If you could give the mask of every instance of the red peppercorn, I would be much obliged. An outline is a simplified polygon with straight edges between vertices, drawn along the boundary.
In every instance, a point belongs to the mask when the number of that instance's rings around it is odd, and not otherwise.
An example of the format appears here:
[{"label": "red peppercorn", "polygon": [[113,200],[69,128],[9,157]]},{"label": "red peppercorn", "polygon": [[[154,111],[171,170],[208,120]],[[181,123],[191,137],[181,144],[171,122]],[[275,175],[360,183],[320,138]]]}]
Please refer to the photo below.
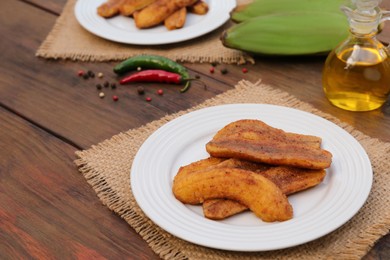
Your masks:
[{"label": "red peppercorn", "polygon": [[249,72],[248,71],[248,69],[246,68],[242,68],[242,72],[245,73]]},{"label": "red peppercorn", "polygon": [[86,73],[85,72],[84,70],[80,70],[77,72],[78,76],[82,76]]},{"label": "red peppercorn", "polygon": [[157,92],[158,95],[163,95],[163,90],[162,89],[158,89]]},{"label": "red peppercorn", "polygon": [[211,72],[209,73],[214,73],[215,70],[214,67],[211,67],[209,71]]},{"label": "red peppercorn", "polygon": [[118,96],[115,95],[112,97],[113,101],[118,101],[119,97],[118,99]]},{"label": "red peppercorn", "polygon": [[146,97],[145,101],[146,100],[148,102],[152,101],[152,98],[150,97]]}]

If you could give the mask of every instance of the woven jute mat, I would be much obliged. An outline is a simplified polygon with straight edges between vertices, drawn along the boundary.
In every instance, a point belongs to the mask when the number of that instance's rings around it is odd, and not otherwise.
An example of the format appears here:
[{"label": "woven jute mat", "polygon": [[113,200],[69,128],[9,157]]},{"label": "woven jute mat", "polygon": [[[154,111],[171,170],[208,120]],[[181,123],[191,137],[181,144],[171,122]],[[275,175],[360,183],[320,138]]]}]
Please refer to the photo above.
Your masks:
[{"label": "woven jute mat", "polygon": [[[124,219],[130,226],[136,230],[139,234],[161,258],[166,259],[306,259],[358,259],[365,255],[375,242],[389,231],[390,223],[390,157],[390,144],[370,137],[358,131],[349,125],[328,114],[322,112],[286,93],[263,84],[241,81],[232,89],[188,110],[169,115],[136,129],[132,129],[114,136],[110,139],[94,146],[87,150],[75,152],[78,158],[75,162],[80,171],[95,191],[104,205]],[[339,229],[323,237],[308,243],[288,249],[264,252],[234,252],[217,250],[195,245],[177,238],[161,229],[145,216],[137,204],[133,196],[130,185],[130,171],[133,159],[141,145],[153,132],[166,123],[186,113],[210,106],[237,103],[256,103],[280,105],[306,111],[322,117],[335,123],[346,130],[359,141],[366,151],[372,163],[374,178],[372,189],[368,199],[360,211],[349,221]]]},{"label": "woven jute mat", "polygon": [[[49,34],[36,52],[36,56],[45,58],[58,59],[66,59],[82,61],[93,61],[97,62],[102,61],[122,60],[140,54],[151,54],[162,55],[177,61],[184,62],[213,62],[239,64],[248,62],[253,63],[253,58],[242,52],[224,47],[219,39],[223,31],[230,26],[229,22],[218,29],[201,37],[183,42],[159,46],[143,46],[117,43],[98,37],[84,29],[77,21],[74,12],[76,0],[69,0],[66,4],[60,16]],[[238,0],[239,4],[249,0]]]}]

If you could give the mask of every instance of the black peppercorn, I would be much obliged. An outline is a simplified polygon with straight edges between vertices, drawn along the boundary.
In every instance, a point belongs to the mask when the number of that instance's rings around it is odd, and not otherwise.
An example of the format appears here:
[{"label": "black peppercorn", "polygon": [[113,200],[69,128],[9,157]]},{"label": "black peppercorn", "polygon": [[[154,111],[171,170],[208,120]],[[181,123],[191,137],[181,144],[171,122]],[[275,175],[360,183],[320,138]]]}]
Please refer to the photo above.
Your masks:
[{"label": "black peppercorn", "polygon": [[140,87],[137,87],[137,92],[139,95],[143,95],[145,92],[144,88],[142,86],[138,86]]}]

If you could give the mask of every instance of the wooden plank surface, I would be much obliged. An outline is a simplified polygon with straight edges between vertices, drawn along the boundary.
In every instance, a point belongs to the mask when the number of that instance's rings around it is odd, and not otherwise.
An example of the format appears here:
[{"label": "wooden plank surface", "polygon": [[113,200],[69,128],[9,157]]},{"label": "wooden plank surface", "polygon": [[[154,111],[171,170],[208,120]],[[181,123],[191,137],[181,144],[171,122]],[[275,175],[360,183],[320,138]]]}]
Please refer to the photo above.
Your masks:
[{"label": "wooden plank surface", "polygon": [[0,259],[11,259],[72,259],[86,257],[116,259],[121,259],[125,256],[131,259],[146,259],[157,258],[142,239],[122,220],[101,204],[93,190],[89,186],[73,164],[75,148],[36,126],[18,117],[4,109],[0,107],[0,121],[2,125],[0,129],[0,148],[2,152],[0,158],[0,241]]},{"label": "wooden plank surface", "polygon": [[[180,95],[178,86],[164,86],[157,84],[145,84],[145,88],[154,101],[149,103],[144,100],[145,96],[138,95],[134,87],[105,88],[106,97],[100,100],[95,85],[105,81],[114,82],[118,80],[112,72],[113,63],[79,63],[68,61],[53,61],[36,58],[34,53],[50,31],[66,0],[47,1],[39,0],[20,1],[6,0],[0,2],[0,32],[3,37],[0,43],[1,58],[0,69],[0,172],[0,241],[0,258],[80,258],[87,257],[117,259],[125,258],[136,259],[150,259],[157,258],[147,245],[126,223],[103,206],[73,164],[75,150],[85,149],[118,133],[139,126],[168,114],[189,108],[231,88],[241,79],[256,81],[260,79],[265,83],[290,93],[321,110],[334,115],[370,136],[390,142],[390,106],[389,101],[382,109],[366,113],[351,113],[331,106],[325,98],[321,86],[321,71],[325,57],[287,58],[274,58],[256,57],[256,65],[245,65],[250,72],[243,74],[241,70],[243,66],[229,65],[218,65],[214,74],[209,73],[210,64],[186,64],[192,76],[199,75],[208,87],[207,91],[195,83],[189,92]],[[390,236],[388,235],[379,241],[365,259],[384,259],[390,255]],[[75,74],[79,69],[92,70],[96,73],[103,72],[105,76],[103,80],[97,78],[86,80],[80,78]],[[390,30],[388,25],[382,34],[383,39],[390,39]],[[119,102],[114,102],[110,97],[115,94],[119,96]],[[160,88],[165,89],[162,97],[155,93]],[[225,67],[229,73],[223,75],[218,71]]]}]

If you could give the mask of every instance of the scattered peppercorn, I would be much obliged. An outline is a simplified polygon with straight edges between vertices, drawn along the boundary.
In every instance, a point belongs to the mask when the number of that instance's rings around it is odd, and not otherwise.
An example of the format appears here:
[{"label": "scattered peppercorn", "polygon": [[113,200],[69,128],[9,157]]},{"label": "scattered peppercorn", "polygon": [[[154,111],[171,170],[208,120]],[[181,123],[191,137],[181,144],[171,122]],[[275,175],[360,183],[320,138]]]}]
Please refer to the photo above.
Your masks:
[{"label": "scattered peppercorn", "polygon": [[219,64],[217,62],[213,62],[210,64],[214,67],[215,67]]},{"label": "scattered peppercorn", "polygon": [[103,77],[103,73],[101,72],[99,72],[97,76],[99,77],[97,78],[102,78]]},{"label": "scattered peppercorn", "polygon": [[113,101],[118,101],[119,97],[118,99],[118,96],[115,95],[112,97]]},{"label": "scattered peppercorn", "polygon": [[148,102],[152,101],[152,98],[150,97],[146,97],[145,101],[146,100]]},{"label": "scattered peppercorn", "polygon": [[109,87],[110,83],[107,81],[105,81],[103,85],[105,88]]},{"label": "scattered peppercorn", "polygon": [[196,74],[195,77],[196,79],[200,79],[201,78],[199,74]]},{"label": "scattered peppercorn", "polygon": [[79,70],[77,74],[79,75],[77,76],[83,76],[85,74],[84,70]]},{"label": "scattered peppercorn", "polygon": [[94,78],[95,76],[94,72],[93,72],[90,70],[89,69],[87,73],[89,77]]},{"label": "scattered peppercorn", "polygon": [[157,92],[158,95],[163,95],[163,90],[162,89],[158,89]]},{"label": "scattered peppercorn", "polygon": [[100,92],[99,95],[100,98],[104,98],[105,96],[106,95],[102,92]]},{"label": "scattered peppercorn", "polygon": [[227,74],[228,72],[229,71],[225,68],[223,69],[221,69],[221,73],[223,74]]},{"label": "scattered peppercorn", "polygon": [[116,89],[116,84],[115,83],[111,83],[111,89]]},{"label": "scattered peppercorn", "polygon": [[242,72],[245,73],[249,72],[248,71],[248,69],[246,68],[242,68]]},{"label": "scattered peppercorn", "polygon": [[90,78],[89,77],[89,75],[87,74],[83,74],[83,78],[86,79]]},{"label": "scattered peppercorn", "polygon": [[211,67],[209,71],[211,72],[209,73],[214,73],[215,70],[214,67]]},{"label": "scattered peppercorn", "polygon": [[139,95],[143,95],[145,92],[144,88],[142,86],[138,86],[140,87],[137,87],[137,91]]},{"label": "scattered peppercorn", "polygon": [[100,90],[102,89],[102,85],[101,84],[97,84],[96,87],[99,91]]}]

